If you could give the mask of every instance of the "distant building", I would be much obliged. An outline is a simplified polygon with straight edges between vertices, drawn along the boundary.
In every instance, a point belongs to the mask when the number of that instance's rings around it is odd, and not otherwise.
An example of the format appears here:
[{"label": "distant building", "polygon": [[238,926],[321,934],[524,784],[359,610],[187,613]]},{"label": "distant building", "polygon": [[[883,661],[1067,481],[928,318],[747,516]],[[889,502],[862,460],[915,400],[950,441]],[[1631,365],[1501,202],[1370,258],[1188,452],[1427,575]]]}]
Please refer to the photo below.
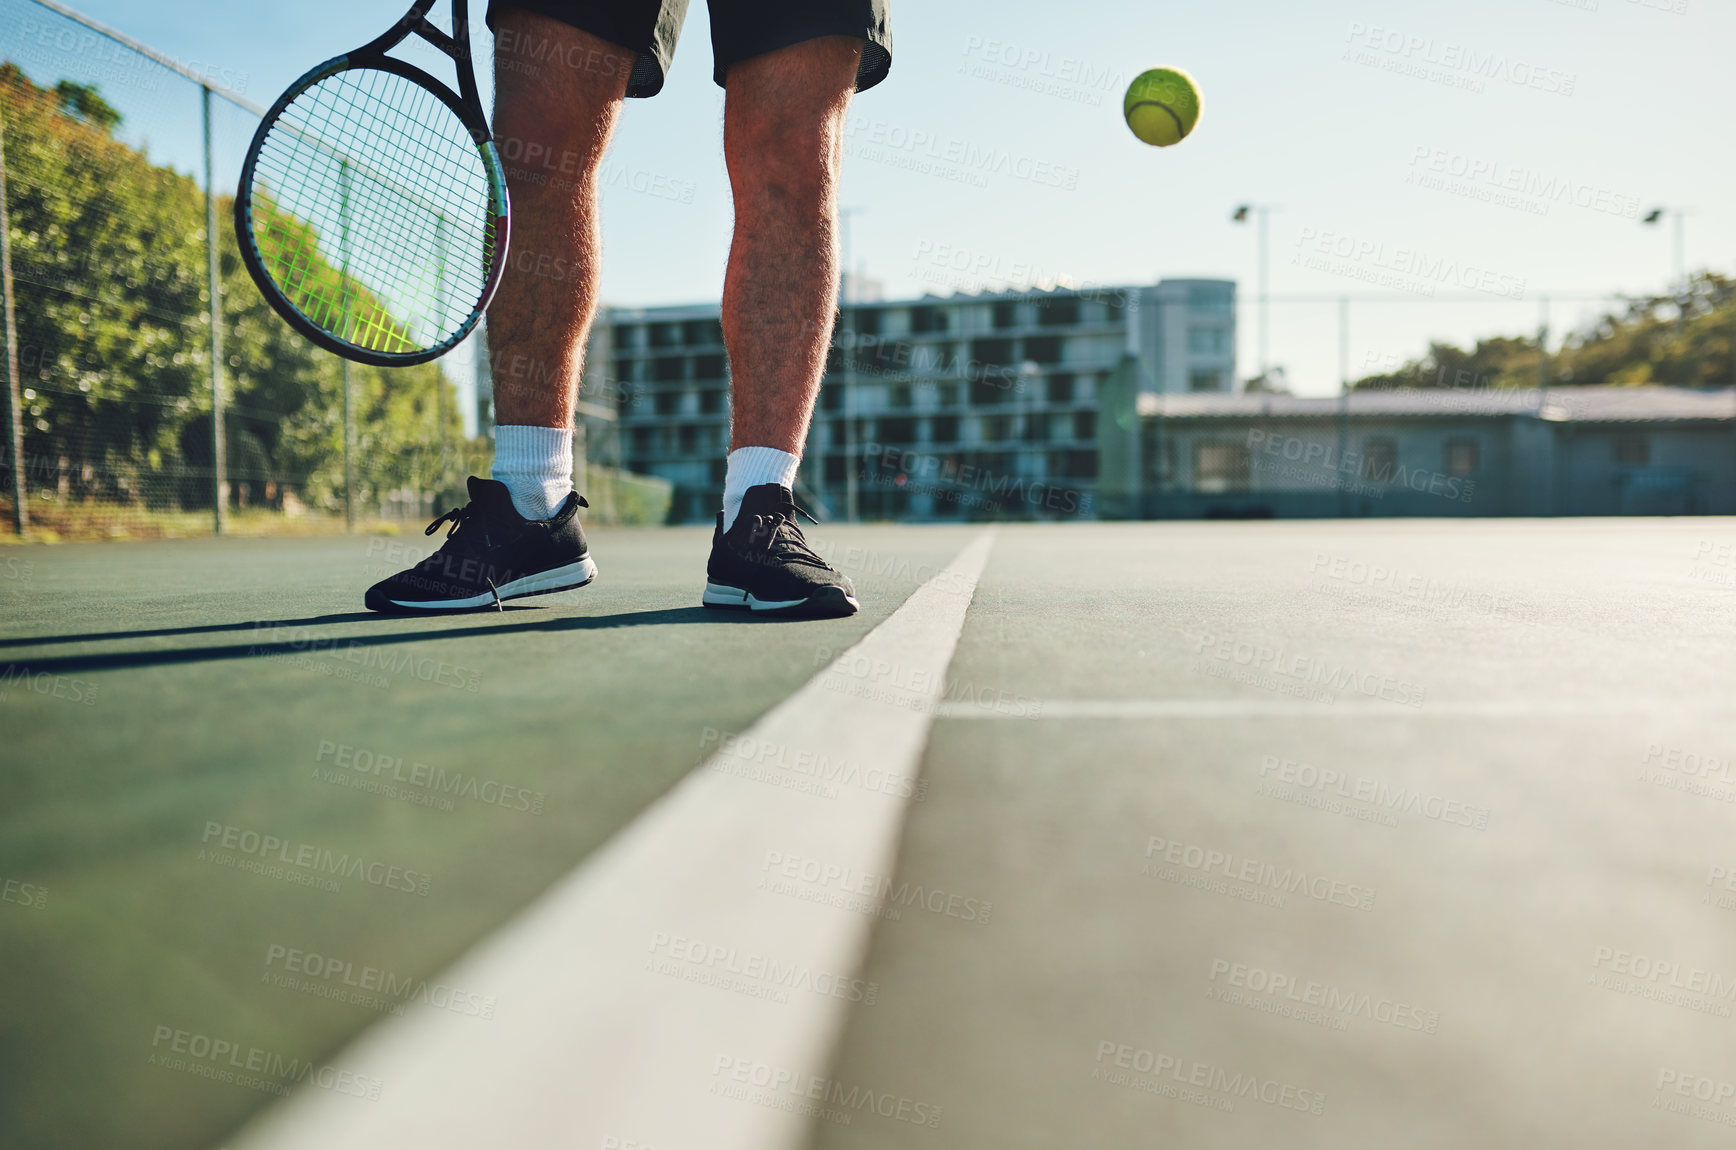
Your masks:
[{"label": "distant building", "polygon": [[[860,517],[917,521],[998,518],[1096,518],[1101,393],[1118,385],[1141,398],[1206,393],[1230,398],[1237,389],[1235,284],[1220,280],[1165,280],[1153,286],[1020,292],[851,303],[842,308],[798,486],[798,496],[834,518],[846,517],[853,502]],[[616,443],[625,467],[670,479],[676,487],[673,520],[709,522],[718,507],[728,441],[729,369],[716,305],[703,306],[605,310],[594,329],[588,353],[586,392],[592,404],[612,400],[620,414]]]},{"label": "distant building", "polygon": [[1676,515],[1736,513],[1736,389],[1699,390],[1664,387],[1568,386],[1536,390],[1414,389],[1352,392],[1341,399],[1272,395],[1110,394],[1105,405],[1123,412],[1122,429],[1104,448],[1101,512],[1110,517],[1208,518],[1218,517]]}]

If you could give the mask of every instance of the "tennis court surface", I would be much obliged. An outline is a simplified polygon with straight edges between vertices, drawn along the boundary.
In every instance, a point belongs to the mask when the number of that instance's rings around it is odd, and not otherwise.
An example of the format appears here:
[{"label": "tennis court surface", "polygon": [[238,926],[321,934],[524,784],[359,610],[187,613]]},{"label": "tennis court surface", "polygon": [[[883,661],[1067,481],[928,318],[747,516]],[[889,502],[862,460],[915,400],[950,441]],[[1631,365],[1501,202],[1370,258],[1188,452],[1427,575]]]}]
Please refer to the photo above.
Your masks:
[{"label": "tennis court surface", "polygon": [[598,583],[581,591],[446,619],[390,618],[360,612],[361,589],[426,552],[422,537],[72,545],[0,553],[0,887],[0,1129],[19,1147],[820,1148],[1727,1146],[1736,1118],[1736,528],[1720,519],[1204,523],[814,528],[817,547],[856,581],[864,611],[848,621],[766,622],[697,608],[708,532],[597,530]]}]

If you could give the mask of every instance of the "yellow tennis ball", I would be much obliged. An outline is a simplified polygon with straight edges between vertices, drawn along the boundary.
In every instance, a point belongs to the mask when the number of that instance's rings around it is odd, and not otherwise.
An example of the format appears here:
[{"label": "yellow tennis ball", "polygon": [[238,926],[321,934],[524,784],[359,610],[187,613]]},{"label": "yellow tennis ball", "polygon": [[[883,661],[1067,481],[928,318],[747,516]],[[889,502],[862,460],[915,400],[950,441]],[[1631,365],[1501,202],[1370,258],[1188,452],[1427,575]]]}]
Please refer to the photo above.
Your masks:
[{"label": "yellow tennis ball", "polygon": [[1156,146],[1173,146],[1192,132],[1199,119],[1201,103],[1197,87],[1189,74],[1179,69],[1156,68],[1143,72],[1132,81],[1124,99],[1124,116],[1134,135],[1145,143]]}]

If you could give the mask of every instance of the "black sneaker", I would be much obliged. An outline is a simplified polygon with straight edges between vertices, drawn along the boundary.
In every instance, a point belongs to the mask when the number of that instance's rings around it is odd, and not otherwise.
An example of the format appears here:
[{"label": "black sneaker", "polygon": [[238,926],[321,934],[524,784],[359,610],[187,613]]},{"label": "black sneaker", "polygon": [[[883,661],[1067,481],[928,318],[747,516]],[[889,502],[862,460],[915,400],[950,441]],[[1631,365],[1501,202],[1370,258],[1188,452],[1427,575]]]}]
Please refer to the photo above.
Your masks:
[{"label": "black sneaker", "polygon": [[853,615],[859,608],[850,579],[831,567],[808,546],[796,521],[796,509],[791,490],[770,482],[748,489],[733,527],[724,534],[722,512],[718,516],[702,602],[706,607],[742,609],[791,616],[821,617]]},{"label": "black sneaker", "polygon": [[501,482],[473,477],[468,478],[469,504],[440,516],[425,530],[430,536],[444,523],[452,524],[440,549],[416,565],[373,586],[365,595],[365,607],[378,612],[401,613],[463,610],[497,606],[501,601],[582,587],[594,580],[597,571],[575,513],[588,503],[575,491],[549,520],[528,521],[515,511],[508,488]]}]

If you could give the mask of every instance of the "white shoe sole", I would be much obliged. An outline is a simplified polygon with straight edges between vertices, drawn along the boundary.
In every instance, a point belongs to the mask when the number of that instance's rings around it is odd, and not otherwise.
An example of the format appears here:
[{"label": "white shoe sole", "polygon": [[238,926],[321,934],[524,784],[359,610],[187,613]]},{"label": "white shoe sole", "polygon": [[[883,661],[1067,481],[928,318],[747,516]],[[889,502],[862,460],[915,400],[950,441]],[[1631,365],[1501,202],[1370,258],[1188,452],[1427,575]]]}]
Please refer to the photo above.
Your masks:
[{"label": "white shoe sole", "polygon": [[[594,580],[598,569],[590,556],[586,556],[576,562],[505,583],[498,588],[498,597],[501,601],[580,588]],[[428,601],[390,600],[395,606],[415,610],[464,610],[493,605],[497,597],[492,591],[464,599]]]},{"label": "white shoe sole", "polygon": [[[804,607],[812,600],[802,599],[783,601],[770,601],[757,599],[750,592],[737,588],[708,582],[702,597],[702,605],[709,607],[757,611],[781,611]],[[853,609],[859,609],[859,604],[854,597],[845,595],[845,599]]]}]

